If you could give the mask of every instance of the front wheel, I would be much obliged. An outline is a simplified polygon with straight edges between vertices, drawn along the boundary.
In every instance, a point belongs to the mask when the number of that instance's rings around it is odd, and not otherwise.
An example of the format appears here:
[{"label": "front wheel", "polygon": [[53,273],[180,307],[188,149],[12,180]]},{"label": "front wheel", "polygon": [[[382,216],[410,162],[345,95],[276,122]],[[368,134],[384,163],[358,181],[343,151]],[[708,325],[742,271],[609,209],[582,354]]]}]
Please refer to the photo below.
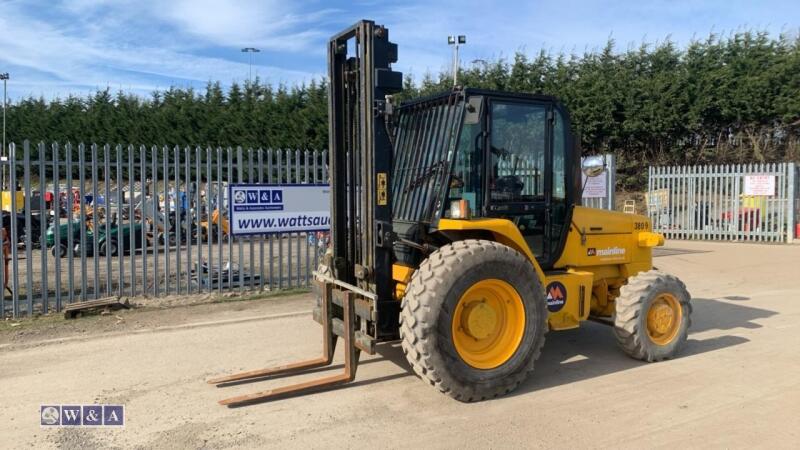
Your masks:
[{"label": "front wheel", "polygon": [[651,362],[672,358],[678,353],[686,340],[691,322],[692,307],[690,301],[690,296],[684,285],[677,277],[654,270],[650,270],[631,277],[626,285],[620,289],[620,293],[615,302],[615,310],[614,329],[617,340],[624,352],[636,359]]},{"label": "front wheel", "polygon": [[481,240],[463,240],[444,246],[429,256],[414,274],[402,302],[400,334],[405,355],[416,374],[442,392],[460,401],[477,401],[505,394],[516,388],[530,374],[543,346],[547,314],[543,288],[531,263],[519,252],[496,242]]},{"label": "front wheel", "polygon": [[67,245],[62,243],[62,244],[55,245],[51,248],[51,252],[53,256],[57,258],[61,258],[66,256],[68,252],[68,248]]}]

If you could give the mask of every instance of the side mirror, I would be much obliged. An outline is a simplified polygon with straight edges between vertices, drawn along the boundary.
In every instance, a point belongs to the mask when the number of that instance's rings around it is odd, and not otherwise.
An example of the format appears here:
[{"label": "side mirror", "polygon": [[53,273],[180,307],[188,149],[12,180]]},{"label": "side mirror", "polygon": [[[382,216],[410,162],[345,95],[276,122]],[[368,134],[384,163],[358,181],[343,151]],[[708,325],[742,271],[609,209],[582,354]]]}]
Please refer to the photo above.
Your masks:
[{"label": "side mirror", "polygon": [[605,168],[605,158],[601,155],[595,155],[591,156],[588,156],[583,159],[581,166],[583,172],[586,177],[594,177],[598,176],[604,172]]}]

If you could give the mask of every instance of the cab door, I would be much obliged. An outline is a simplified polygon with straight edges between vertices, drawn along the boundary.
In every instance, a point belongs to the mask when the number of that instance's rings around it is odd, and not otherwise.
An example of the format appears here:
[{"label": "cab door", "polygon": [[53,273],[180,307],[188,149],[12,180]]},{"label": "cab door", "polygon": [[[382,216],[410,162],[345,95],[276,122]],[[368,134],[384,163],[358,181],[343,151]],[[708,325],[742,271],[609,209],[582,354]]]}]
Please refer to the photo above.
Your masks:
[{"label": "cab door", "polygon": [[546,269],[554,263],[558,256],[562,236],[566,229],[567,204],[566,200],[564,120],[560,120],[560,112],[549,102],[510,98],[491,98],[489,104],[486,127],[486,191],[485,203],[487,216],[505,218],[514,222],[542,267]]}]

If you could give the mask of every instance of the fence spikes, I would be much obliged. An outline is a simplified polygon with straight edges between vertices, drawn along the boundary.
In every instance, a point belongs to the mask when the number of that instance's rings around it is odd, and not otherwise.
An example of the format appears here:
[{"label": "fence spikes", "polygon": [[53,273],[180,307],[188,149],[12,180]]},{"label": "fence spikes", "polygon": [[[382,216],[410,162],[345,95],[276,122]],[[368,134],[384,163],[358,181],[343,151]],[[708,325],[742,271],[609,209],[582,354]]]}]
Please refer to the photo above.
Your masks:
[{"label": "fence spikes", "polygon": [[738,241],[788,242],[793,241],[800,205],[796,196],[800,190],[798,169],[794,163],[750,163],[728,165],[664,167],[649,167],[647,212],[653,223],[654,230],[663,233],[669,238]]},{"label": "fence spikes", "polygon": [[[231,239],[227,234],[228,183],[327,183],[327,152],[297,149],[198,147],[182,146],[40,142],[32,144],[26,141],[20,146],[9,144],[9,160],[0,162],[7,183],[20,187],[13,196],[0,196],[0,208],[9,214],[8,238],[20,244],[11,246],[8,276],[0,269],[0,284],[9,286],[2,302],[4,317],[61,311],[67,303],[106,297],[152,296],[250,289],[276,290],[289,286],[307,286],[320,258],[315,236],[300,233]],[[221,211],[219,224],[210,220],[216,209]]]}]

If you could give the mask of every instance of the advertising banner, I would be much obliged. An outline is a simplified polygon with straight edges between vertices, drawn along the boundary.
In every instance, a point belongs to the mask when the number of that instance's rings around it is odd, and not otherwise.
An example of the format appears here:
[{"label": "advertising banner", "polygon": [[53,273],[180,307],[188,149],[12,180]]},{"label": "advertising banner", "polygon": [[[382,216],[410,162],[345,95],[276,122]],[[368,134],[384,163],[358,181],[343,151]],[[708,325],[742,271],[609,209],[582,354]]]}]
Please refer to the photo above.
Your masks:
[{"label": "advertising banner", "polygon": [[229,189],[230,208],[229,214],[231,233],[235,235],[252,235],[299,232],[326,231],[330,229],[330,189],[329,185],[299,184],[230,184]]}]

